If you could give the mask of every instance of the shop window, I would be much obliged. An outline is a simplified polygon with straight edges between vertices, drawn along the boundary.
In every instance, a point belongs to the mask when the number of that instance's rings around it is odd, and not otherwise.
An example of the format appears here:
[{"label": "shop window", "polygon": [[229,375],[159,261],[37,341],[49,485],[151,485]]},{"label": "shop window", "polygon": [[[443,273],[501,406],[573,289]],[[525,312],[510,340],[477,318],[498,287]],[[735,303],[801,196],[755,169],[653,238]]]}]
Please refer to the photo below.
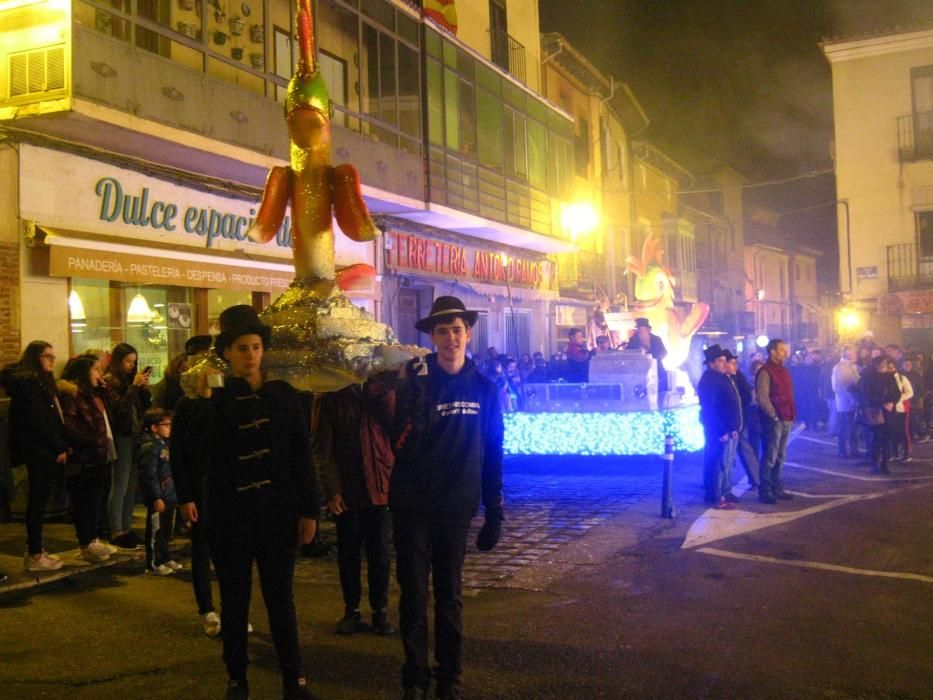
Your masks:
[{"label": "shop window", "polygon": [[184,350],[184,342],[197,331],[194,329],[196,316],[190,289],[178,287],[142,286],[91,279],[72,278],[69,303],[71,330],[71,351],[73,355],[89,352],[106,355],[118,343],[125,342],[137,348],[139,368],[152,366],[152,382],[159,381],[170,359]]},{"label": "shop window", "polygon": [[252,305],[252,293],[248,291],[215,289],[207,290],[207,333],[214,336],[220,333],[219,318],[222,311],[232,306],[239,305]]}]

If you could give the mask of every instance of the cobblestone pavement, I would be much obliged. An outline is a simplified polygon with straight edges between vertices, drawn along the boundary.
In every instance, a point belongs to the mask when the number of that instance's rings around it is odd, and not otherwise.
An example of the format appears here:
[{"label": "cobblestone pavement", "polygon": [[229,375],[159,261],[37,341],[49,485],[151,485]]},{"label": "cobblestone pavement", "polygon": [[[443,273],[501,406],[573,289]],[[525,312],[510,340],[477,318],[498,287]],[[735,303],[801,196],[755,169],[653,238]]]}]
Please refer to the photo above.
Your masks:
[{"label": "cobblestone pavement", "polygon": [[[505,467],[504,484],[506,520],[500,542],[493,552],[479,553],[473,545],[483,520],[481,513],[472,524],[464,570],[464,594],[474,595],[484,588],[509,588],[512,578],[518,571],[543,559],[565,545],[583,536],[588,530],[623,512],[647,496],[660,493],[660,465],[655,457],[619,461],[569,458],[535,458],[507,459]],[[339,584],[334,550],[322,559],[300,558],[295,577],[301,581]],[[324,520],[321,525],[322,535],[328,543],[336,543],[334,523]]]},{"label": "cobblestone pavement", "polygon": [[[479,553],[473,544],[482,522],[481,514],[473,520],[464,570],[464,594],[474,595],[484,588],[508,588],[517,572],[547,557],[565,545],[583,536],[588,530],[625,511],[646,496],[660,493],[660,465],[656,457],[628,458],[623,460],[565,457],[507,458],[504,472],[506,520],[501,541],[493,552]],[[61,555],[67,565],[60,571],[39,576],[25,574],[22,569],[23,523],[0,523],[0,569],[9,575],[9,580],[0,586],[1,592],[39,585],[100,567],[77,560],[72,525],[64,523],[48,523],[45,528],[46,548]],[[295,581],[339,585],[336,561],[336,533],[333,521],[324,518],[321,523],[322,536],[333,548],[321,558],[299,557]],[[179,557],[184,557],[188,547],[188,539],[178,537],[173,545]],[[132,558],[142,559],[142,552],[112,557],[111,565]],[[136,525],[140,533],[144,530],[142,509],[137,505]]]}]

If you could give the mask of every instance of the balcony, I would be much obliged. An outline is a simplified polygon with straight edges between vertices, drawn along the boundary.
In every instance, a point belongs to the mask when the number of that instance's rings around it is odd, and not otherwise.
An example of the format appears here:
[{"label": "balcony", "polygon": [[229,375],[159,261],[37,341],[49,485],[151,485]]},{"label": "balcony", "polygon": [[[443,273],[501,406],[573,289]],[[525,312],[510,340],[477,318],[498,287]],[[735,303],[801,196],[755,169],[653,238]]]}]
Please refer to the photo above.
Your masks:
[{"label": "balcony", "polygon": [[933,159],[933,111],[926,111],[898,117],[897,122],[899,155],[901,162],[908,162]]},{"label": "balcony", "polygon": [[[9,88],[0,95],[0,120],[21,129],[164,164],[182,170],[260,188],[268,171],[262,160],[269,156],[286,161],[290,155],[282,102],[291,62],[278,56],[261,23],[250,26],[227,19],[221,28],[213,12],[198,11],[207,0],[171,3],[171,19],[152,20],[128,4],[125,10],[102,0],[80,0],[52,20],[31,5],[0,12],[0,63],[9,65]],[[379,191],[423,201],[425,195],[424,165],[419,141],[392,129],[373,115],[347,111],[338,103],[332,123],[332,146],[336,161],[355,163],[365,184]],[[16,29],[20,24],[55,38],[55,43],[44,44]],[[218,142],[252,151],[254,158],[234,158],[230,149],[217,148]],[[410,101],[399,100],[400,109],[421,113],[417,92]],[[181,140],[171,129],[186,132]]]},{"label": "balcony", "polygon": [[887,271],[889,291],[933,288],[933,256],[924,256],[915,244],[899,244],[887,246]]},{"label": "balcony", "polygon": [[586,251],[580,251],[579,253],[562,256],[559,268],[559,283],[562,295],[578,298],[595,299],[598,291],[605,293],[608,289],[608,279],[607,262],[605,256]]}]

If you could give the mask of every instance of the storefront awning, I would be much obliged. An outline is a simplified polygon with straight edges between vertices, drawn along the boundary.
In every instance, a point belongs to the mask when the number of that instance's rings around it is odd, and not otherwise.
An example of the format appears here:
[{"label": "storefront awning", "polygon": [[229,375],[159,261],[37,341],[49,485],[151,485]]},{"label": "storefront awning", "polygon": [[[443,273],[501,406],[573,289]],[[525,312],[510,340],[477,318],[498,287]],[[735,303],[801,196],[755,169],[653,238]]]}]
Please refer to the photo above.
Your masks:
[{"label": "storefront awning", "polygon": [[289,264],[206,255],[193,252],[167,249],[147,248],[104,240],[93,240],[83,237],[80,233],[37,226],[37,230],[45,234],[44,242],[50,246],[50,275],[62,277],[82,277],[134,283],[229,289],[278,293],[286,289],[294,278],[294,267]]}]

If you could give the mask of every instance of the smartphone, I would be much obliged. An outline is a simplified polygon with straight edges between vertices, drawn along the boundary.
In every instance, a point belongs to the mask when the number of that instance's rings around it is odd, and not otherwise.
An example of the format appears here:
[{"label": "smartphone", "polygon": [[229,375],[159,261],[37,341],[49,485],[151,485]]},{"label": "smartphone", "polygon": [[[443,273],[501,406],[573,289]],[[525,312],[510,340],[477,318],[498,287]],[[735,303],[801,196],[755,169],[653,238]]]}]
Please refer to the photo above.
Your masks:
[{"label": "smartphone", "polygon": [[146,366],[143,370],[142,374],[151,374],[154,367],[150,366]]}]

